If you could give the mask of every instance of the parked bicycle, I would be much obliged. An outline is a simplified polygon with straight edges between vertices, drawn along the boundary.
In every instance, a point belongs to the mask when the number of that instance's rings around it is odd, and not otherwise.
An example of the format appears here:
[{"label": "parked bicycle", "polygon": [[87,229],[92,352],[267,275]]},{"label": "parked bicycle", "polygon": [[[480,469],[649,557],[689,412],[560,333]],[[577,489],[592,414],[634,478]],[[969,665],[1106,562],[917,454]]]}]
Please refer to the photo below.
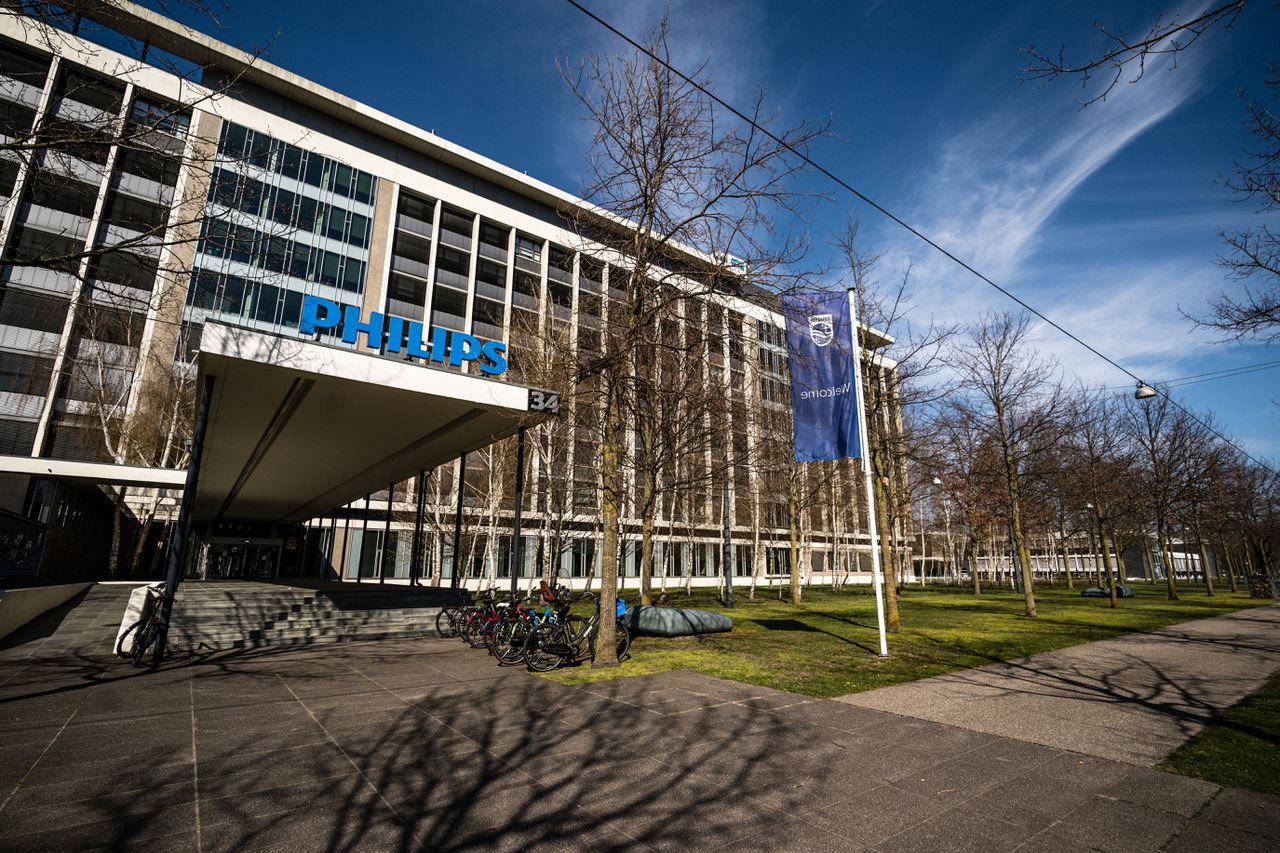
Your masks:
[{"label": "parked bicycle", "polygon": [[[146,596],[139,619],[132,624],[121,634],[116,643],[115,652],[120,658],[130,658],[135,666],[141,666],[148,651],[152,649],[162,627],[162,610],[161,603],[164,592],[164,583],[157,583],[147,587]],[[132,636],[133,640],[129,651],[124,650],[125,642]]]},{"label": "parked bicycle", "polygon": [[[599,598],[590,592],[583,592],[578,595],[595,603],[591,618],[586,619],[570,612],[570,595],[557,589],[554,594],[555,617],[552,621],[532,627],[529,631],[523,647],[524,660],[530,671],[547,672],[561,666],[595,658],[598,633],[601,618]],[[621,601],[615,615],[616,644],[617,660],[623,659],[629,649],[631,638],[630,632],[621,617],[625,611],[625,605]]]}]

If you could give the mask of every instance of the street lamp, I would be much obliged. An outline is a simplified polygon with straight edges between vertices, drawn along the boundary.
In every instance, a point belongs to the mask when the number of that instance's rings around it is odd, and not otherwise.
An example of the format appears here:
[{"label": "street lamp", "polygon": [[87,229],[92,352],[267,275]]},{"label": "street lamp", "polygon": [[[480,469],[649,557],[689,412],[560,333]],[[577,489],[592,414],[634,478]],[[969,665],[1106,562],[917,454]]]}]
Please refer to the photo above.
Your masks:
[{"label": "street lamp", "polygon": [[1144,400],[1152,397],[1157,396],[1158,392],[1156,388],[1144,382],[1139,381],[1135,389],[1134,398],[1138,400]]}]

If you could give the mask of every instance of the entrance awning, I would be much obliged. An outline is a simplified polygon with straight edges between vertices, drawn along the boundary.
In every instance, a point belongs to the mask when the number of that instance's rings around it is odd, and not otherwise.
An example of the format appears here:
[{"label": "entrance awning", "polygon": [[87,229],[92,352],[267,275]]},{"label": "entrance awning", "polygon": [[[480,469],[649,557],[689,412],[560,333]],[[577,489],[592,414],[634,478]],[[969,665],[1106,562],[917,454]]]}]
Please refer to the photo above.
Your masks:
[{"label": "entrance awning", "polygon": [[301,522],[354,500],[516,433],[519,426],[539,423],[547,415],[530,411],[530,388],[339,348],[210,322],[204,325],[198,362],[201,383],[206,376],[215,378],[193,510],[197,519],[231,518],[283,522]]}]

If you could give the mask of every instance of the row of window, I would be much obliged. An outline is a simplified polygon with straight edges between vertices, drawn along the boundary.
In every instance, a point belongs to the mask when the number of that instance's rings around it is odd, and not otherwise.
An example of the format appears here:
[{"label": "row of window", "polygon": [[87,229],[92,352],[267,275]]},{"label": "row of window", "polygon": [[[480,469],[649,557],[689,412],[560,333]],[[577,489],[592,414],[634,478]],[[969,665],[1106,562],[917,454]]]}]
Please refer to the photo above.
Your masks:
[{"label": "row of window", "polygon": [[287,227],[318,234],[362,248],[368,248],[371,224],[368,217],[283,188],[275,187],[252,178],[221,168],[216,168],[211,181],[209,199],[226,207],[270,220]]},{"label": "row of window", "polygon": [[232,275],[216,273],[208,270],[199,270],[194,273],[188,292],[187,304],[193,307],[220,313],[224,315],[294,328],[298,325],[303,297],[302,293],[263,282],[256,282]]},{"label": "row of window", "polygon": [[370,174],[318,154],[306,151],[264,134],[230,122],[223,122],[218,152],[231,159],[244,162],[303,182],[341,197],[372,204],[376,191],[376,178]]},{"label": "row of window", "polygon": [[278,236],[263,233],[254,229],[214,219],[205,219],[198,251],[211,257],[225,258],[276,273],[286,274],[298,279],[334,286],[349,292],[358,293],[362,291],[367,265],[364,261],[307,245]]}]

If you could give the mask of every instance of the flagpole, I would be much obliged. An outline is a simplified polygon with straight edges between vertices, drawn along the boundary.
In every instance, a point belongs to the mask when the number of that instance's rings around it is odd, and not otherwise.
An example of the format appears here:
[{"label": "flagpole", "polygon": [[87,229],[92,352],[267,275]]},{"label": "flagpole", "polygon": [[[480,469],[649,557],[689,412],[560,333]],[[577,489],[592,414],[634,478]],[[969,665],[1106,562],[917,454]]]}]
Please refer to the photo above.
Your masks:
[{"label": "flagpole", "polygon": [[879,633],[879,657],[888,657],[883,590],[883,581],[877,520],[869,447],[869,435],[865,406],[862,359],[858,336],[859,327],[856,302],[856,293],[853,287],[848,289],[848,301],[853,352],[856,374],[855,380],[857,417],[859,421],[860,455],[866,488],[876,610]]}]

